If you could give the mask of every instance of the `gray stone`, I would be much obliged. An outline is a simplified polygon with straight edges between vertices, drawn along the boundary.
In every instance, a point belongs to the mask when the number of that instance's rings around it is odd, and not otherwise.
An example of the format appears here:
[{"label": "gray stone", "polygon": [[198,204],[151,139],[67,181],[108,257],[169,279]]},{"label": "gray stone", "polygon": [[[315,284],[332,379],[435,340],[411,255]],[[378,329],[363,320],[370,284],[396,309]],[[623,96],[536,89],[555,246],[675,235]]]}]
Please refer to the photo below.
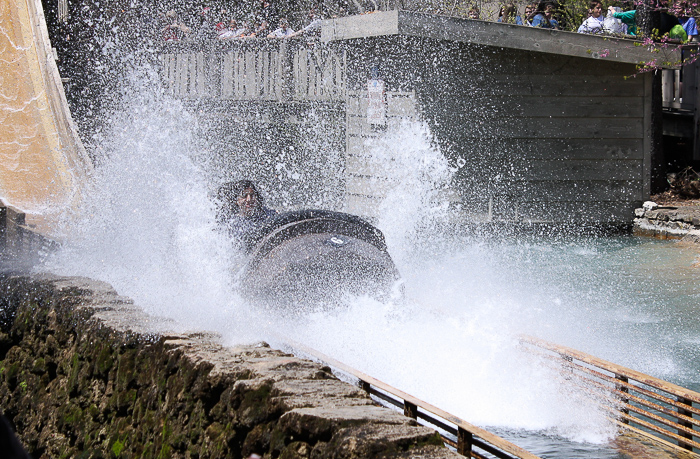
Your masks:
[{"label": "gray stone", "polygon": [[649,211],[657,209],[659,207],[658,204],[652,201],[645,201],[642,206],[642,207],[645,211]]},{"label": "gray stone", "polygon": [[684,242],[696,243],[700,243],[700,230],[696,229],[690,231],[680,239]]}]

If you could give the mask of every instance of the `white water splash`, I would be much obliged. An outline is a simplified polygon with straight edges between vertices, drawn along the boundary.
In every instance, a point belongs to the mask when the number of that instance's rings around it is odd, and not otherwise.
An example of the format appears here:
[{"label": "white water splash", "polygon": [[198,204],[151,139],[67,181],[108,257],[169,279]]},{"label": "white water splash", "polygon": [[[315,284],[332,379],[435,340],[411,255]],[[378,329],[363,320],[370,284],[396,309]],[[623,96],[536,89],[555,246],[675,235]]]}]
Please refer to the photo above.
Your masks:
[{"label": "white water splash", "polygon": [[[479,425],[542,431],[578,441],[603,442],[612,435],[611,425],[572,388],[521,350],[517,338],[520,333],[533,333],[549,339],[568,339],[570,345],[595,342],[614,328],[615,315],[638,321],[637,312],[620,307],[627,298],[615,289],[613,281],[599,278],[579,279],[581,270],[569,269],[599,256],[598,252],[584,245],[567,248],[540,243],[487,244],[456,238],[449,246],[438,230],[451,216],[443,193],[452,176],[446,160],[433,145],[429,131],[422,123],[405,123],[369,144],[373,160],[383,165],[393,185],[381,204],[380,226],[405,281],[407,302],[383,303],[357,297],[344,308],[293,320],[276,318],[248,306],[237,296],[231,275],[242,262],[227,240],[214,229],[214,207],[209,196],[210,179],[201,168],[202,147],[195,133],[197,120],[179,103],[140,84],[142,89],[130,93],[124,108],[110,120],[103,161],[97,167],[94,187],[80,212],[80,220],[66,227],[64,249],[50,262],[52,270],[105,280],[152,314],[171,317],[190,327],[221,332],[226,343],[235,344],[265,337],[262,328],[272,328]],[[563,253],[569,253],[560,266],[547,266]],[[615,338],[602,342],[620,344]]]},{"label": "white water splash", "polygon": [[232,273],[240,259],[228,240],[215,230],[215,213],[206,176],[196,158],[201,155],[199,142],[196,136],[196,119],[177,101],[146,87],[155,76],[146,72],[134,74],[131,91],[125,91],[121,110],[106,121],[100,161],[96,168],[94,181],[75,217],[65,223],[63,248],[49,263],[48,268],[66,274],[87,276],[107,281],[121,294],[131,297],[149,313],[174,318],[190,327],[221,331],[234,330],[235,304],[241,303],[232,287]]},{"label": "white water splash", "polygon": [[536,288],[516,272],[498,265],[498,249],[477,243],[448,246],[446,238],[438,232],[451,220],[448,205],[444,198],[452,173],[444,156],[434,147],[427,126],[417,122],[406,122],[369,143],[372,162],[382,166],[380,173],[388,177],[391,185],[380,205],[379,226],[385,234],[390,252],[405,280],[406,302],[382,304],[367,298],[356,298],[346,308],[330,313],[314,314],[291,325],[281,322],[271,325],[276,330],[282,329],[292,337],[345,363],[479,425],[544,431],[578,441],[606,442],[615,432],[601,412],[572,388],[561,384],[560,378],[538,362],[519,345],[518,334],[533,328],[533,322],[546,315],[553,302],[537,293]]},{"label": "white water splash", "polygon": [[389,247],[397,249],[391,254],[396,258],[400,258],[403,252],[411,252],[410,248],[418,243],[418,237],[435,231],[438,223],[447,220],[448,203],[444,198],[452,175],[446,158],[431,145],[432,137],[428,127],[423,123],[411,121],[405,121],[393,127],[385,134],[375,139],[368,140],[367,145],[371,162],[379,165],[383,169],[379,172],[387,177],[389,185],[379,206],[379,218],[378,227],[383,230]]}]

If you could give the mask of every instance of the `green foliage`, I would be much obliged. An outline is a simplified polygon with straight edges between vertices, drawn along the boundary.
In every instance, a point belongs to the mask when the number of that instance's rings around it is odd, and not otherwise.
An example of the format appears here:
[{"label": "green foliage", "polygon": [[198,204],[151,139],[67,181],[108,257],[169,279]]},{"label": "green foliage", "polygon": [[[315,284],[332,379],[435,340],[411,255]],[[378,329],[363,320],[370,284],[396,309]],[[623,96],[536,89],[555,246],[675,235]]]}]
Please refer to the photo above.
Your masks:
[{"label": "green foliage", "polygon": [[96,369],[99,374],[106,375],[109,370],[111,369],[114,363],[114,357],[109,346],[105,345],[101,349],[97,358],[96,365]]},{"label": "green foliage", "polygon": [[125,445],[123,442],[117,439],[112,446],[111,450],[115,455],[115,457],[119,457]]},{"label": "green foliage", "polygon": [[589,15],[589,0],[561,0],[556,14],[563,30],[568,30],[573,31],[577,30],[579,26]]}]

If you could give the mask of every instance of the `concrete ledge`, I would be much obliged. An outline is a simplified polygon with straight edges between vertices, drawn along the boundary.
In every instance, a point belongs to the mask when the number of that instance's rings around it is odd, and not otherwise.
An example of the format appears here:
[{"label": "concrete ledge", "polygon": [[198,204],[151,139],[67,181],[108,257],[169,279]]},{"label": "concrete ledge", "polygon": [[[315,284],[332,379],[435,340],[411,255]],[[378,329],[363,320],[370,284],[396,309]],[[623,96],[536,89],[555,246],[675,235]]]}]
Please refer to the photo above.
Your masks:
[{"label": "concrete ledge", "polygon": [[635,217],[633,225],[633,231],[636,235],[657,237],[663,239],[680,239],[690,242],[700,242],[700,206],[688,206],[670,207],[659,206],[649,201],[644,203],[644,207],[635,209]]},{"label": "concrete ledge", "polygon": [[212,458],[260,456],[290,458],[323,457],[450,458],[459,456],[445,447],[437,433],[396,412],[376,405],[362,390],[335,379],[329,368],[270,348],[265,344],[224,348],[218,336],[205,333],[175,334],[172,321],[148,316],[129,299],[118,295],[108,284],[81,278],[46,276],[3,276],[0,280],[0,400],[5,415],[15,424],[21,440],[33,457],[125,457]]},{"label": "concrete ledge", "polygon": [[655,60],[663,67],[677,67],[680,60],[680,50],[675,47],[666,48],[642,46],[640,42],[629,39],[595,35],[493,22],[452,17],[407,11],[393,10],[327,20],[322,23],[321,40],[325,42],[397,35],[411,36],[530,51],[635,64]]}]

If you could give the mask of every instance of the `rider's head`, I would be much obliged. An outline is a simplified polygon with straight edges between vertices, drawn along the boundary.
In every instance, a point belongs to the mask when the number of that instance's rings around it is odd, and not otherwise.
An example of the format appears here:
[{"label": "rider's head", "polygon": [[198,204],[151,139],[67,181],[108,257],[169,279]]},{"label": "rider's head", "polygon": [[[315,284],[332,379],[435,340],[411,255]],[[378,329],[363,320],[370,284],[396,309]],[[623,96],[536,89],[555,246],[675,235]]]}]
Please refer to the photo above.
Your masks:
[{"label": "rider's head", "polygon": [[222,185],[217,192],[217,197],[221,207],[220,212],[220,218],[227,219],[234,215],[248,217],[254,214],[263,204],[263,200],[253,182],[249,180],[242,180],[234,182],[229,182]]}]

